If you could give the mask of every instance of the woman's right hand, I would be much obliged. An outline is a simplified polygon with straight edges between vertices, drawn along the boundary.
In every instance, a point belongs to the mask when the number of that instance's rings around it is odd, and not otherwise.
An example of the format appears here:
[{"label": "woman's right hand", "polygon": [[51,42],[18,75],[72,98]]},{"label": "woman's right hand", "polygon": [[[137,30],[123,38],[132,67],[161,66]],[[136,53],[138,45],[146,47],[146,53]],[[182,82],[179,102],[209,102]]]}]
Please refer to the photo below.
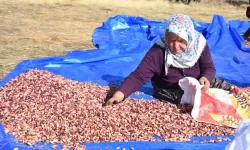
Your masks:
[{"label": "woman's right hand", "polygon": [[115,93],[112,98],[108,99],[104,104],[103,106],[114,105],[112,104],[117,104],[124,100],[124,94],[122,92],[119,91],[115,92]]}]

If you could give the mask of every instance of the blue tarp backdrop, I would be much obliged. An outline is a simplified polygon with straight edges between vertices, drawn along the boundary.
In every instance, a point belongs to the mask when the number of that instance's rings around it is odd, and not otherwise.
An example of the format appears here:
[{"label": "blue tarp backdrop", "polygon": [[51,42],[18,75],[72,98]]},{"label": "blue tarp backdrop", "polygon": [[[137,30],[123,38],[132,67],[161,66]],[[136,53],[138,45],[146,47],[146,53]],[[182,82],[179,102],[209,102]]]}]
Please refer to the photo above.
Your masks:
[{"label": "blue tarp backdrop", "polygon": [[[37,69],[46,70],[73,80],[82,81],[90,81],[102,85],[107,85],[121,81],[135,69],[146,53],[163,32],[167,20],[157,21],[151,21],[141,17],[119,15],[114,17],[110,17],[101,27],[96,28],[93,34],[93,44],[98,48],[89,51],[77,50],[70,51],[67,55],[42,58],[30,60],[26,60],[18,64],[0,83],[0,88],[20,74],[31,69]],[[243,39],[240,35],[244,33],[250,26],[250,22],[236,20],[226,21],[222,16],[214,15],[211,23],[199,22],[193,20],[196,30],[202,33],[206,39],[210,48],[216,69],[216,76],[224,79],[229,82],[241,87],[250,86],[250,48],[246,48]],[[150,149],[159,150],[208,150],[215,149],[220,150],[224,149],[228,142],[212,143],[198,143],[186,142],[182,143],[174,142],[140,142],[133,141],[129,142],[117,142],[85,143],[88,150],[104,150],[108,148],[111,150],[119,147],[128,149],[132,147],[137,150],[140,149],[146,150]],[[3,127],[0,125],[0,148],[10,150],[16,147],[27,150],[33,148],[16,142],[11,135],[6,134]],[[144,86],[139,90],[147,94],[144,98],[150,99],[150,94],[152,94],[152,88],[150,82]],[[51,149],[48,144],[38,142],[37,145],[43,145],[42,149],[47,150]],[[210,139],[214,137],[194,137],[195,140]],[[143,96],[138,96],[132,95],[132,97],[140,98]],[[225,137],[233,138],[231,135]]]}]

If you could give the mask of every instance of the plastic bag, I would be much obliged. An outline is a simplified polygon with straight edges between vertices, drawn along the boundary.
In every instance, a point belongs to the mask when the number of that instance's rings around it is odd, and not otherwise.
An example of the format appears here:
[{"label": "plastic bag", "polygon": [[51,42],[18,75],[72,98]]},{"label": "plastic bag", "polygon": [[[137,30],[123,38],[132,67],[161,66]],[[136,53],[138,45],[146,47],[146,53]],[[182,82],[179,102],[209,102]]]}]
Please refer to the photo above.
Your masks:
[{"label": "plastic bag", "polygon": [[[211,88],[206,92],[201,90],[202,87],[199,82],[195,79],[190,77],[187,77],[180,80],[179,83],[180,87],[184,90],[184,93],[181,100],[181,104],[192,104],[193,108],[191,114],[194,119],[201,122],[205,122],[214,124],[219,125],[223,125],[231,127],[236,128],[244,117],[241,116],[248,116],[249,112],[246,102],[246,94],[250,89],[242,89],[243,93],[238,91],[231,94],[227,91],[215,88]],[[244,105],[246,109],[242,110],[241,105],[244,100]]]},{"label": "plastic bag", "polygon": [[250,120],[243,120],[239,125],[236,130],[235,135],[235,139],[227,145],[225,150],[250,150]]},{"label": "plastic bag", "polygon": [[217,90],[213,89],[209,89],[207,93],[203,91],[202,92],[201,97],[199,100],[197,97],[197,101],[195,101],[191,114],[193,118],[197,120],[197,121],[206,122],[218,125],[225,125],[231,127],[236,128],[242,119],[242,118],[232,104],[230,100],[230,95],[225,92],[222,92],[222,90],[218,89]]},{"label": "plastic bag", "polygon": [[182,96],[180,104],[191,104],[193,105],[195,101],[199,101],[199,100],[201,96],[201,89],[203,86],[204,85],[200,85],[200,83],[194,78],[188,77],[186,77],[184,78],[179,81],[179,85],[182,89],[184,92],[183,96]]},{"label": "plastic bag", "polygon": [[240,89],[234,92],[232,96],[230,96],[231,101],[233,105],[237,110],[237,111],[242,117],[242,118],[246,119],[250,119],[250,88],[242,88],[244,89]]}]

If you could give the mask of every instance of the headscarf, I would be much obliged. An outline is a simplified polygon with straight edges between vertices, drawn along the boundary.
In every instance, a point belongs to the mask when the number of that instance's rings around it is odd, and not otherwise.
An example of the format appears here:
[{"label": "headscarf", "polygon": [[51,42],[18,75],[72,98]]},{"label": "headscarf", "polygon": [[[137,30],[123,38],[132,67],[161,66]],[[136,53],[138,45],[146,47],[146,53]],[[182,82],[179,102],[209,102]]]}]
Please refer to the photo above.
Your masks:
[{"label": "headscarf", "polygon": [[[165,72],[167,76],[169,66],[171,66],[184,69],[185,68],[189,68],[193,66],[198,60],[206,44],[206,40],[203,35],[194,29],[194,25],[192,21],[188,16],[181,14],[176,14],[169,17],[166,24],[166,28],[164,33],[160,39],[156,42],[156,44],[165,49]],[[183,39],[187,42],[187,49],[183,52],[179,54],[173,54],[166,45],[166,40],[165,36],[170,32],[174,33]]]}]

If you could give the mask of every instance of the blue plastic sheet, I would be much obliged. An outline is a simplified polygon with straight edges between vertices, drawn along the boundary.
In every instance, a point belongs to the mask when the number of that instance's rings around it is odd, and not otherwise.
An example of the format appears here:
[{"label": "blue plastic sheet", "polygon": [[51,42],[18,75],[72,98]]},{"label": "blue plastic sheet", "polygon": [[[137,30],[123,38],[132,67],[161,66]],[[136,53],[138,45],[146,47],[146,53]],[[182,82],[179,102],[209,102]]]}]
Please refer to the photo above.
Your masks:
[{"label": "blue plastic sheet", "polygon": [[[73,80],[82,81],[90,81],[102,85],[109,85],[118,81],[123,81],[125,77],[131,73],[138,65],[145,54],[155,42],[162,34],[167,20],[157,21],[153,21],[140,17],[119,15],[114,17],[110,17],[101,27],[96,28],[93,34],[93,44],[98,48],[86,51],[80,50],[70,51],[67,55],[42,58],[30,60],[26,60],[18,64],[0,83],[0,87],[4,86],[9,81],[27,70],[34,69],[46,70]],[[245,87],[250,85],[250,71],[249,67],[250,61],[250,48],[246,48],[243,39],[240,35],[244,33],[250,26],[250,23],[238,20],[226,21],[222,16],[214,15],[213,19],[210,23],[200,22],[193,20],[196,30],[202,33],[207,40],[209,45],[217,72],[216,76],[224,79],[240,87]],[[86,143],[87,149],[92,150],[108,149],[112,150],[118,147],[128,149],[132,147],[137,150],[140,149],[146,150],[150,149],[161,150],[208,150],[215,149],[220,150],[224,149],[228,142],[212,143],[172,142],[141,142],[131,141],[129,142],[112,142]],[[0,125],[0,149],[5,149],[9,150],[18,147],[19,149],[36,149],[17,142],[12,136],[5,133],[4,128]],[[131,97],[151,99],[152,89],[150,82],[139,89],[147,95],[133,95]],[[42,149],[47,150],[51,149],[50,144],[37,142],[36,145],[44,146]],[[193,137],[191,140],[210,139],[214,137]],[[234,136],[225,136],[232,139]]]}]

